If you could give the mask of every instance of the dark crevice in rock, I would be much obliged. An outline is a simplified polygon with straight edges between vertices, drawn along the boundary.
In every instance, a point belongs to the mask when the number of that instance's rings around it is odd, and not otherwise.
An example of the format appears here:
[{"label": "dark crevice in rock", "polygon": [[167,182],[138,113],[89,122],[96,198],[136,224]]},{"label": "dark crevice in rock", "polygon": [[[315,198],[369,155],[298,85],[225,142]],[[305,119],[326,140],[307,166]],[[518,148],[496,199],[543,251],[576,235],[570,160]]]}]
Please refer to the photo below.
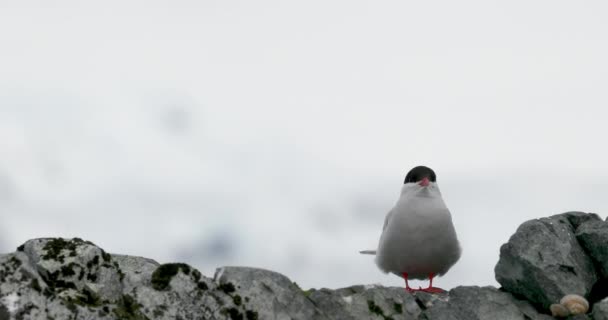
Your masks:
[{"label": "dark crevice in rock", "polygon": [[421,299],[417,297],[416,296],[415,301],[419,308],[423,311],[427,309],[427,308],[423,301],[419,300]]},{"label": "dark crevice in rock", "polygon": [[265,283],[262,283],[263,288],[272,293],[274,292],[272,288]]},{"label": "dark crevice in rock", "polygon": [[565,272],[571,273],[575,275],[576,276],[577,274],[575,268],[572,266],[571,266],[560,264],[559,266],[559,270]]},{"label": "dark crevice in rock", "polygon": [[589,301],[590,305],[592,305],[608,297],[608,279],[603,279],[596,282],[596,283],[593,287],[589,296]]}]

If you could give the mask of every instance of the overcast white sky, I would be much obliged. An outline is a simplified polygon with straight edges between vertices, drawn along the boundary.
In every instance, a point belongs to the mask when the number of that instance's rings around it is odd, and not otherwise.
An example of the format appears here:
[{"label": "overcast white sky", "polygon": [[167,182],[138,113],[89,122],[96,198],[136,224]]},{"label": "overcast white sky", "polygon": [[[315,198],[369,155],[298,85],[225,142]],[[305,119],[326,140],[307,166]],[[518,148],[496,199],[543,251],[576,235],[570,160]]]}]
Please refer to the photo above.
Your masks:
[{"label": "overcast white sky", "polygon": [[605,217],[608,210],[608,153],[605,146],[608,73],[608,3],[599,1],[290,1],[106,1],[98,5],[87,2],[0,1],[0,252],[10,251],[29,238],[48,236],[77,236],[93,241],[111,252],[146,256],[162,262],[183,261],[193,264],[210,277],[217,266],[234,264],[262,267],[282,272],[305,287],[338,287],[364,283],[402,284],[399,278],[382,274],[369,258],[355,252],[376,246],[384,216],[396,200],[405,174],[414,165],[425,164],[434,168],[464,249],[462,260],[437,285],[449,288],[462,284],[494,285],[493,272],[500,247],[524,220],[572,210],[593,211]]}]

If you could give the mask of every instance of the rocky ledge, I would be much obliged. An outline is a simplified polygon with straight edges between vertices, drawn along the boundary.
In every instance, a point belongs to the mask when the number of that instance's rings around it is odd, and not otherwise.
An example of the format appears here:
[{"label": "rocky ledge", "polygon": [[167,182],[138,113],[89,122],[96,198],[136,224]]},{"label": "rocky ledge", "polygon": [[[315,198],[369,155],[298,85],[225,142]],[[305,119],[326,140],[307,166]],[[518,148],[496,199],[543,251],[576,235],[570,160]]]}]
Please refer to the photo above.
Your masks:
[{"label": "rocky ledge", "polygon": [[525,222],[501,249],[500,259],[496,267],[496,277],[503,288],[467,286],[457,287],[444,294],[406,293],[403,288],[359,285],[340,289],[303,290],[285,276],[271,271],[241,267],[226,267],[218,269],[213,278],[208,278],[192,267],[182,263],[160,264],[151,259],[107,253],[93,243],[80,239],[36,239],[28,241],[12,253],[0,255],[0,320],[45,319],[305,319],[467,319],[553,319],[550,311],[565,295],[574,294],[587,298],[590,304],[587,309],[577,309],[572,319],[608,320],[608,222],[602,221],[597,215],[578,212],[567,213]]}]

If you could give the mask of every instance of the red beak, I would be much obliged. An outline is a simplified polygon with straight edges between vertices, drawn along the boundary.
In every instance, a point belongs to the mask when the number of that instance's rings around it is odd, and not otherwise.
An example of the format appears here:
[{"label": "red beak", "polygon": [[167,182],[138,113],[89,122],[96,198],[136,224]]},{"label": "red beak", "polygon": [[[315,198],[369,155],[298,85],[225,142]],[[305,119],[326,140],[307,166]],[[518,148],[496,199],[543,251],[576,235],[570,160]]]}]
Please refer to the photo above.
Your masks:
[{"label": "red beak", "polygon": [[429,177],[424,177],[419,183],[420,186],[427,187],[430,183],[429,179],[427,178]]}]

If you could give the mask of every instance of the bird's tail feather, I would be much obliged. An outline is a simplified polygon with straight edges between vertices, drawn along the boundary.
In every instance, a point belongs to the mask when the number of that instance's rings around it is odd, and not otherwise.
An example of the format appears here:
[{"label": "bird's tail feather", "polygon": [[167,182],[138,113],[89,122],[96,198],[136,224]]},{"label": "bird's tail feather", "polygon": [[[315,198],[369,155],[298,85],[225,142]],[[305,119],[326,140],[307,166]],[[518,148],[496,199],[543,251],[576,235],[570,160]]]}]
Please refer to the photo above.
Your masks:
[{"label": "bird's tail feather", "polygon": [[376,250],[364,250],[360,251],[360,254],[375,255],[376,255]]}]

